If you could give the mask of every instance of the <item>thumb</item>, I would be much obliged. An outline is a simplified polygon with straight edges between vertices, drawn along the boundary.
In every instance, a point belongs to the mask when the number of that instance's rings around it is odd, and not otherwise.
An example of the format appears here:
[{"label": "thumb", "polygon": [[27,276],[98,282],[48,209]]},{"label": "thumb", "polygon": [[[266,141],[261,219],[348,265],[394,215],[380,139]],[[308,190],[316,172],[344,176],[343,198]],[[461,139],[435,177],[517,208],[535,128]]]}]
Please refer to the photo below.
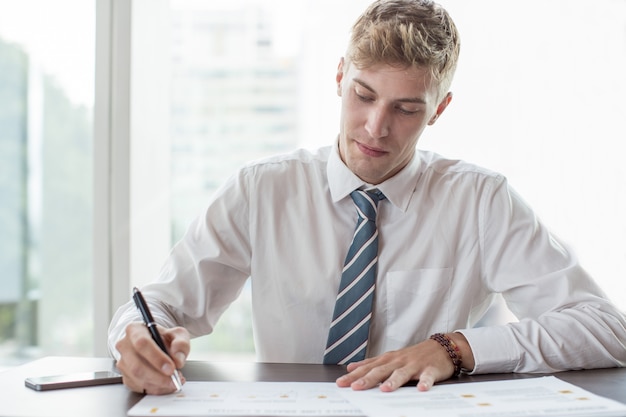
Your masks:
[{"label": "thumb", "polygon": [[183,352],[179,351],[175,353],[174,352],[173,357],[174,361],[176,365],[176,368],[179,369],[183,368],[186,362],[186,356]]}]

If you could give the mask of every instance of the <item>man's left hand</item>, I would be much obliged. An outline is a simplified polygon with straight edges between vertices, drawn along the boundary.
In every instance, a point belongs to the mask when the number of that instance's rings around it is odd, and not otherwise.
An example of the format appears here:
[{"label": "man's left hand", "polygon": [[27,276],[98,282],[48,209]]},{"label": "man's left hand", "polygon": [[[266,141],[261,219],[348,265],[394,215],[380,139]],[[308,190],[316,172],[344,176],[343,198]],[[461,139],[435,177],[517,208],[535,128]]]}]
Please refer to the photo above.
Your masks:
[{"label": "man's left hand", "polygon": [[[380,385],[380,390],[386,392],[393,391],[412,380],[418,380],[417,389],[421,391],[427,391],[437,382],[450,378],[454,372],[454,366],[450,357],[445,349],[437,341],[429,339],[418,344],[402,349],[385,353],[379,356],[348,364],[347,369],[349,373],[337,379],[337,385],[341,387],[350,387],[355,390],[364,390]],[[459,348],[461,354],[463,369],[474,369],[474,358],[468,342],[461,333],[448,333],[447,335]]]}]

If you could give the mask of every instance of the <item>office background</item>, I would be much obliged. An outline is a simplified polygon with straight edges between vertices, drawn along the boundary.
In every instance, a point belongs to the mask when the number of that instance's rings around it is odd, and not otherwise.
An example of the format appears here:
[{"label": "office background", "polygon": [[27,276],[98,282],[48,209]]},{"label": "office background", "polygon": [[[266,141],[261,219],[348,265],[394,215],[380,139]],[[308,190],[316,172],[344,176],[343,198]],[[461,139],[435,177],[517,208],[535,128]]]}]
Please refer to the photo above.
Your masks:
[{"label": "office background", "polygon": [[[309,147],[332,143],[337,132],[339,103],[334,86],[335,69],[346,43],[349,26],[370,0],[20,0],[0,0],[0,368],[46,355],[106,355],[106,329],[113,310],[130,297],[131,286],[146,283],[156,275],[167,252],[219,184],[244,161],[302,146]],[[571,245],[585,266],[620,307],[626,309],[626,170],[623,154],[626,119],[626,0],[533,0],[522,2],[491,0],[440,0],[455,20],[462,36],[462,53],[453,89],[454,101],[437,124],[427,130],[418,146],[479,164],[504,173],[553,231]],[[194,358],[253,357],[248,293],[244,293],[211,337],[194,341]]]}]

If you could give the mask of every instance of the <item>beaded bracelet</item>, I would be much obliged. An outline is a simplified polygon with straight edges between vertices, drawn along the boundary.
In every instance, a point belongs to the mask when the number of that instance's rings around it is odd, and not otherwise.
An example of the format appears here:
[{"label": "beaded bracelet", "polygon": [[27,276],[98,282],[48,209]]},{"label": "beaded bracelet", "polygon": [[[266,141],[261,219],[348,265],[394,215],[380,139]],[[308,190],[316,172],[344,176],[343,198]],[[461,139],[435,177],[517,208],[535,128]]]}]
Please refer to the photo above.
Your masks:
[{"label": "beaded bracelet", "polygon": [[440,344],[447,352],[451,359],[454,366],[454,370],[453,375],[455,377],[459,375],[461,371],[462,367],[462,360],[461,353],[457,345],[447,336],[441,333],[436,333],[432,335],[431,334],[430,339],[434,340]]}]

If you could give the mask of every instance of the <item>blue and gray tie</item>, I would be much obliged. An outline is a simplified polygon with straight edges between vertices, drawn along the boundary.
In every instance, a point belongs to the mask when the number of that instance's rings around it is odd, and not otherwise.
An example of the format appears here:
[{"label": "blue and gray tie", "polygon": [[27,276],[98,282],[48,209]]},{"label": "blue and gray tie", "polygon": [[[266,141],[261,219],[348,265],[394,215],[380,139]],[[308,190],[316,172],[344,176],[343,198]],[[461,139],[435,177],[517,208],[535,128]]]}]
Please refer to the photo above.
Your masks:
[{"label": "blue and gray tie", "polygon": [[379,200],[384,199],[384,195],[379,190],[367,191],[356,190],[350,194],[357,208],[358,220],[351,246],[346,257],[328,338],[327,347],[324,353],[324,364],[344,364],[364,359],[368,340],[377,271],[378,251],[378,233],[376,225],[377,208]]}]

